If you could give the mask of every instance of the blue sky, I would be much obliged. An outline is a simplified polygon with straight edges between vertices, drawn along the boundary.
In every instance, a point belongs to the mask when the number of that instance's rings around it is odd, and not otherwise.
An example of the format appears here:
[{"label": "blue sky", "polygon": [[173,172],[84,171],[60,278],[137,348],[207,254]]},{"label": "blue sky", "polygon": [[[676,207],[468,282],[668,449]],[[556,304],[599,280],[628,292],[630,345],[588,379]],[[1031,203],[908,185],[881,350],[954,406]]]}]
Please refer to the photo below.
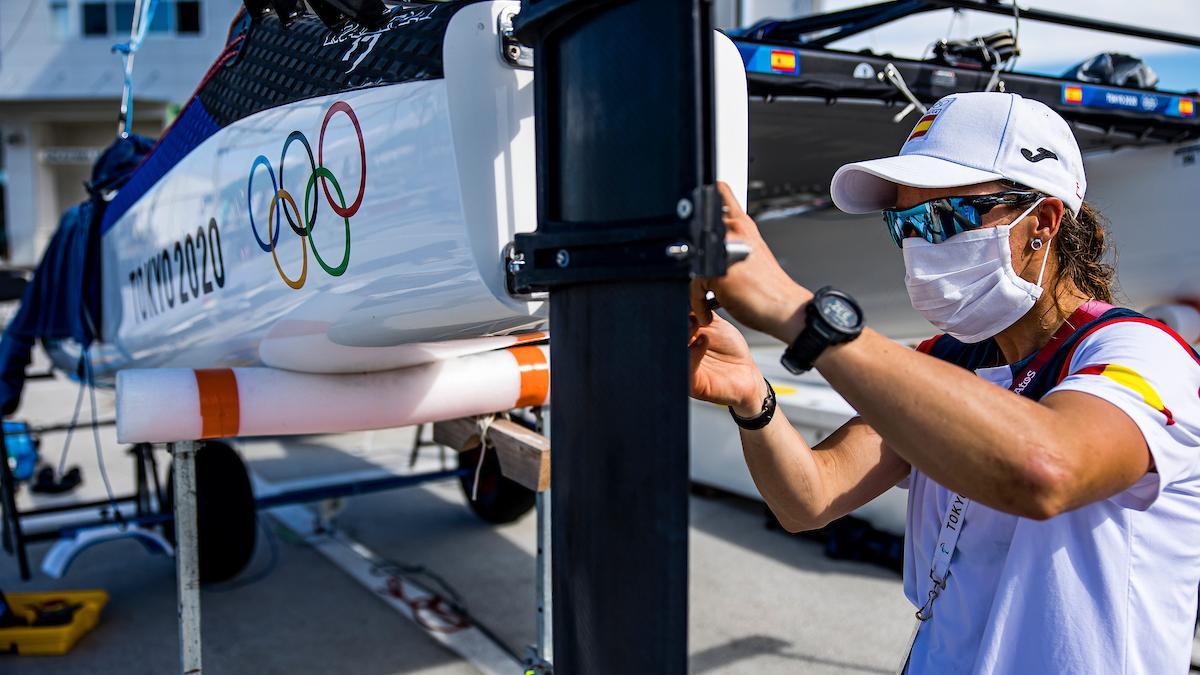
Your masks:
[{"label": "blue sky", "polygon": [[[1147,40],[1081,30],[1032,21],[1022,21],[1020,25],[1020,43],[1022,55],[1016,67],[1020,71],[1059,75],[1068,67],[1100,51],[1115,51],[1134,54],[1143,58],[1160,76],[1159,89],[1200,90],[1200,49]],[[835,48],[855,50],[868,47],[876,51],[889,51],[899,56],[919,58],[929,44],[948,35],[953,38],[968,38],[1014,27],[1012,18],[976,12],[961,12],[956,19],[950,9],[913,16],[837,43]],[[1173,32],[1200,34],[1200,0],[1028,0],[1018,5],[1070,14],[1083,14],[1091,18]],[[830,11],[867,4],[864,0],[821,0],[821,10]]]}]

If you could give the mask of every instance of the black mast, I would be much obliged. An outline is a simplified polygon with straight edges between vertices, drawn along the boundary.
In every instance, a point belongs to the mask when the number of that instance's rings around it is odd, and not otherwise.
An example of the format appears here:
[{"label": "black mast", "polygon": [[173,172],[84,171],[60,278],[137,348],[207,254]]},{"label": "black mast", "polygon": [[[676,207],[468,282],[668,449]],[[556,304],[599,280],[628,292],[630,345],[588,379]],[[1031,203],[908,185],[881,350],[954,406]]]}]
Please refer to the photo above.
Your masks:
[{"label": "black mast", "polygon": [[724,232],[713,190],[712,37],[709,0],[525,0],[515,26],[519,39],[534,46],[539,198],[538,232],[516,239],[517,290],[550,289],[553,355],[551,420],[553,520],[554,667],[557,672],[576,674],[650,673],[668,675],[687,672],[687,545],[688,489],[687,315],[689,274],[722,274],[725,266]]}]

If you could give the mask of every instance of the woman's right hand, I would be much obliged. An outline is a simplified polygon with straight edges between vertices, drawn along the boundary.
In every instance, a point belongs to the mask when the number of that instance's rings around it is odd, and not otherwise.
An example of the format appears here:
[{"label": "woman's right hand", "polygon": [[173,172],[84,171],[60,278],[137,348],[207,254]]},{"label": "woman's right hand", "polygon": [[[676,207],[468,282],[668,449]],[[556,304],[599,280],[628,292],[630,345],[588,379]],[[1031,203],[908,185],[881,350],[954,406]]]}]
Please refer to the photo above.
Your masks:
[{"label": "woman's right hand", "polygon": [[813,294],[794,281],[782,268],[762,237],[755,222],[744,210],[727,184],[718,181],[717,189],[724,203],[724,220],[727,241],[738,240],[750,246],[751,252],[744,261],[731,265],[723,277],[694,280],[691,286],[691,305],[701,325],[707,325],[712,314],[708,307],[705,294],[712,289],[718,303],[736,320],[750,328],[767,333],[789,345],[803,327],[803,307]]},{"label": "woman's right hand", "polygon": [[689,346],[690,368],[690,392],[692,397],[719,404],[732,406],[739,416],[752,417],[759,414],[768,392],[762,375],[752,358],[749,348],[744,338],[735,326],[714,313],[709,324],[701,326],[694,316],[690,317],[692,336]]}]

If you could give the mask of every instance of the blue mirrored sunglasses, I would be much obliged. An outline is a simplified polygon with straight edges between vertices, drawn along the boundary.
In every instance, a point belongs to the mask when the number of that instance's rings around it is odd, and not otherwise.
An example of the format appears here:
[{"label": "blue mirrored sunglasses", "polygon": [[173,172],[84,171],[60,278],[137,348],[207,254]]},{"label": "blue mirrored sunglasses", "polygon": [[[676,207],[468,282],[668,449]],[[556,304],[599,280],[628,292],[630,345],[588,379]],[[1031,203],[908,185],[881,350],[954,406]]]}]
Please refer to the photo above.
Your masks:
[{"label": "blue mirrored sunglasses", "polygon": [[1035,191],[1008,191],[993,194],[938,198],[926,201],[906,209],[884,209],[882,213],[890,235],[898,247],[902,247],[903,238],[920,237],[932,243],[939,243],[961,232],[977,229],[982,226],[983,216],[997,206],[1009,205],[1018,206],[1035,201],[1041,195]]}]

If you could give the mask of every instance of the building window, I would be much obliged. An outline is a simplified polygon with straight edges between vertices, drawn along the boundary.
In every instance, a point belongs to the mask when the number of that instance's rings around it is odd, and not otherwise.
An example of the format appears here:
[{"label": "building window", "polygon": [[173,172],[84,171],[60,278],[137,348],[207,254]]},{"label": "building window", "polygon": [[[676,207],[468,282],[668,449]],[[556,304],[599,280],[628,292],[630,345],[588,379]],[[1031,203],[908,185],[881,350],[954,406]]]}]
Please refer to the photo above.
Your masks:
[{"label": "building window", "polygon": [[166,0],[160,0],[151,19],[150,25],[148,31],[151,33],[170,33],[174,20],[175,4]]},{"label": "building window", "polygon": [[51,19],[55,36],[59,38],[65,38],[70,37],[70,18],[69,7],[66,0],[56,0],[50,3]]},{"label": "building window", "polygon": [[103,36],[109,33],[109,7],[107,3],[101,2],[83,2],[81,6],[81,22],[83,36]]},{"label": "building window", "polygon": [[[131,31],[136,3],[132,0],[83,0],[80,5],[82,12],[82,35],[87,36],[104,36],[127,38]],[[148,28],[148,34],[167,35],[198,35],[202,33],[201,18],[201,0],[159,0]],[[52,14],[61,6],[63,14],[60,28],[58,15],[54,14],[57,30],[65,34],[68,30],[66,20],[68,0],[51,0]]]},{"label": "building window", "polygon": [[134,2],[125,0],[121,0],[113,3],[114,15],[114,30],[117,35],[126,35],[131,31],[133,20],[134,6]]},{"label": "building window", "polygon": [[178,34],[197,35],[201,33],[200,5],[199,0],[179,0],[175,3],[176,11],[176,31]]}]

